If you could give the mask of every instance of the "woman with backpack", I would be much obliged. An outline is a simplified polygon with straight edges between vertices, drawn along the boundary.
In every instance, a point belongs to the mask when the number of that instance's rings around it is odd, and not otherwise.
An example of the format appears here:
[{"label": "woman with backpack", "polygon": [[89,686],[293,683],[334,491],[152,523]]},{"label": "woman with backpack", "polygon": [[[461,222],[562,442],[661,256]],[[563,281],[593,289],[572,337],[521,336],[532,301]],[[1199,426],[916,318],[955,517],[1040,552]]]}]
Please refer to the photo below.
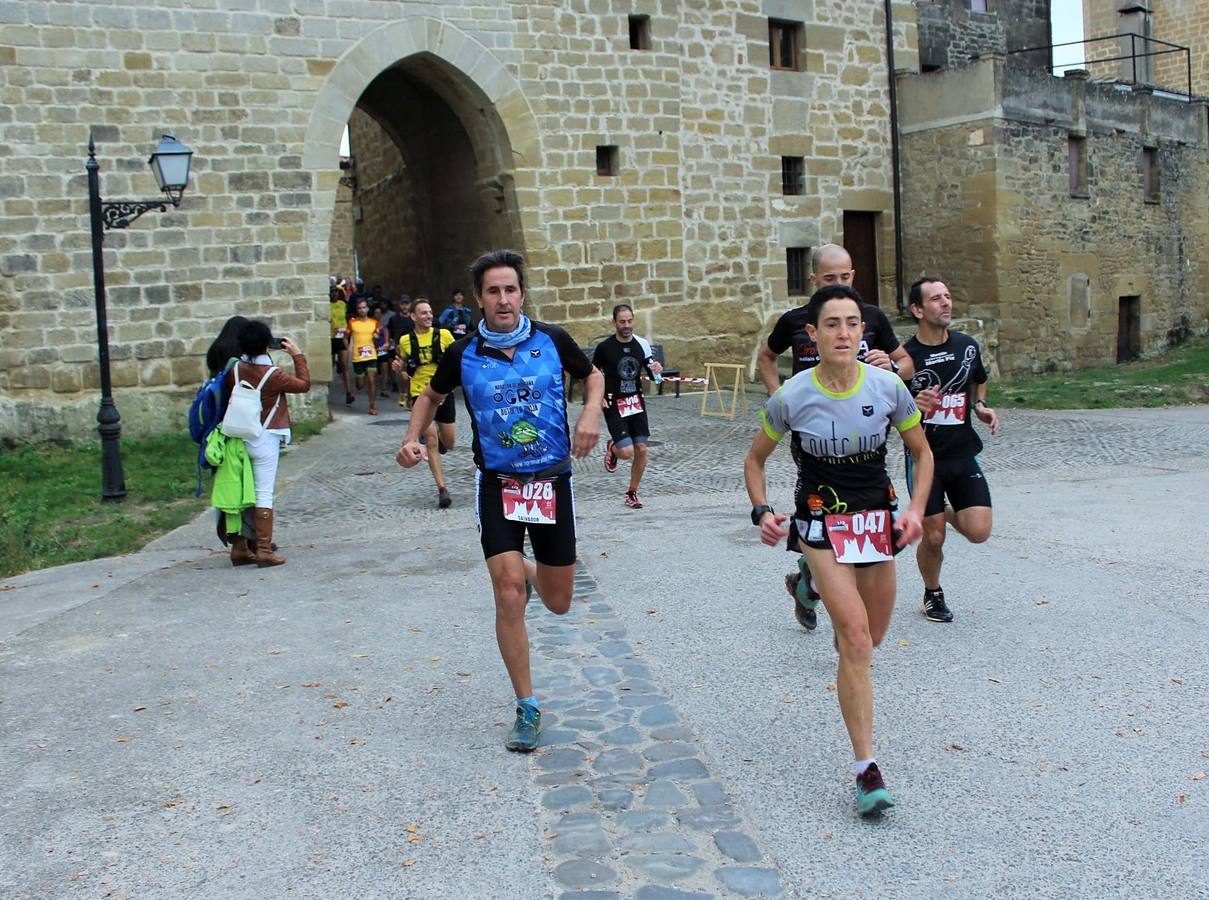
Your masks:
[{"label": "woman with backpack", "polygon": [[256,501],[253,512],[256,541],[255,562],[260,567],[280,566],[286,562],[285,558],[276,555],[272,548],[274,524],[274,495],[276,475],[281,446],[291,440],[290,419],[285,395],[289,393],[306,393],[310,388],[309,368],[305,356],[289,337],[280,339],[280,348],[292,357],[295,375],[290,375],[274,366],[268,352],[273,340],[269,326],[262,322],[250,320],[239,329],[240,360],[226,374],[224,385],[228,398],[237,382],[252,385],[260,385],[260,421],[264,428],[259,437],[243,439],[251,460]]}]

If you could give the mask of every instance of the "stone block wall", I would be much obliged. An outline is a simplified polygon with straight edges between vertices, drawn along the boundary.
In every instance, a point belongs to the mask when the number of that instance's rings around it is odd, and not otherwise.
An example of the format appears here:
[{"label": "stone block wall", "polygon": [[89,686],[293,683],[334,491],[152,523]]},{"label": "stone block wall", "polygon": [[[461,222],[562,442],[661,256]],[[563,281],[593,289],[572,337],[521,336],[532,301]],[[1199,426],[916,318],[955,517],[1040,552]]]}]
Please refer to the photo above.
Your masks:
[{"label": "stone block wall", "polygon": [[[969,0],[920,0],[918,7],[920,64],[924,70],[957,68],[965,65],[971,60],[990,53],[1005,53],[1050,45],[1049,0],[991,0],[985,13],[972,11]],[[1010,56],[1013,64],[1048,68],[1050,61],[1048,52],[1038,52]]]},{"label": "stone block wall", "polygon": [[[144,160],[162,132],[172,131],[195,151],[193,179],[180,210],[152,214],[105,238],[113,380],[128,433],[181,427],[187,399],[203,376],[203,352],[223,321],[233,313],[265,318],[306,345],[319,383],[327,374],[327,274],[348,261],[332,257],[349,215],[338,162],[339,134],[376,78],[402,65],[447,105],[474,148],[477,198],[499,213],[476,234],[485,243],[513,242],[529,256],[533,312],[587,339],[605,331],[613,302],[633,302],[640,326],[687,372],[708,358],[749,362],[773,318],[792,303],[785,293],[785,246],[840,239],[843,208],[877,211],[887,238],[892,223],[884,27],[881,0],[716,0],[701,4],[640,0],[623,9],[599,0],[557,5],[499,0],[474,5],[352,0],[335,7],[261,0],[211,8],[122,0],[102,5],[13,1],[0,6],[0,306],[0,436],[87,436],[93,428],[98,378],[84,168],[88,132],[96,134],[105,199],[131,199],[156,193]],[[804,22],[804,73],[769,71],[768,17]],[[810,184],[805,198],[780,198],[779,155],[804,155]],[[915,20],[911,3],[894,3],[899,67],[915,66]],[[479,248],[467,241],[429,278],[440,291]],[[629,49],[627,13],[650,15],[651,49]],[[617,145],[621,168],[616,176],[596,175],[595,147]],[[391,250],[369,242],[366,252],[383,261]],[[445,229],[470,230],[474,222],[447,220]]]},{"label": "stone block wall", "polygon": [[[1209,96],[1209,5],[1201,0],[1149,0],[1146,4],[1150,11],[1150,34],[1154,38],[1191,48],[1192,90],[1194,95]],[[1122,31],[1118,10],[1123,4],[1118,0],[1083,0],[1084,36],[1090,38],[1116,34]],[[1187,89],[1189,60],[1182,54],[1167,54],[1153,58],[1151,80],[1154,85],[1172,90],[1183,91]],[[1128,44],[1124,50],[1115,42],[1100,42],[1088,46],[1088,58],[1096,59],[1128,52]],[[1098,63],[1088,67],[1094,78],[1116,79],[1120,71],[1119,63]],[[1153,50],[1167,49],[1154,44]]]},{"label": "stone block wall", "polygon": [[[1201,199],[1209,188],[1209,150],[1203,108],[1071,79],[1054,78],[989,59],[961,72],[902,78],[907,273],[913,278],[925,273],[948,279],[959,313],[998,322],[998,365],[1009,376],[1111,363],[1116,359],[1119,297],[1140,296],[1142,352],[1153,353],[1209,324],[1209,267],[1195,249],[1209,241],[1209,217]],[[1085,137],[1088,162],[1088,197],[1071,197],[1068,175],[1068,137]],[[1142,181],[1142,148],[1157,148],[1161,182],[1158,203],[1145,202]],[[938,118],[941,108],[956,114]]]}]

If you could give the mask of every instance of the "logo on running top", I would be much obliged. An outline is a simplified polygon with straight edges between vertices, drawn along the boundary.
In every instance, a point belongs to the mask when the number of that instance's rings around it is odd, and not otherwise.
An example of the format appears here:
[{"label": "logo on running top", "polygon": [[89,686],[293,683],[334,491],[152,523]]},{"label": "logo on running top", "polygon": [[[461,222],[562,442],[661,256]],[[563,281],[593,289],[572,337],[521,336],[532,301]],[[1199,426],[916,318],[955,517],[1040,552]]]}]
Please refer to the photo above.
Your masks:
[{"label": "logo on running top", "polygon": [[861,407],[863,416],[867,417],[871,417],[874,412],[874,407],[871,405],[863,405]]},{"label": "logo on running top", "polygon": [[517,412],[527,412],[536,416],[540,409],[540,401],[544,393],[535,386],[537,377],[519,379],[491,383],[492,401],[496,404],[495,413],[505,420]]}]

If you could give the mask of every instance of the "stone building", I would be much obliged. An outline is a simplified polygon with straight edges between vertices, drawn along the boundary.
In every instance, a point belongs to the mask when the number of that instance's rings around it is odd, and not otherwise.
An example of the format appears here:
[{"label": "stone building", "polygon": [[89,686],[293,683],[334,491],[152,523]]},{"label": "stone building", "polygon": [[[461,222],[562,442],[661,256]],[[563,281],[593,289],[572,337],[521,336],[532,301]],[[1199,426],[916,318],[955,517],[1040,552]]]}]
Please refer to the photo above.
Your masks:
[{"label": "stone building", "polygon": [[[523,251],[530,261],[531,314],[567,325],[580,340],[601,334],[615,301],[634,303],[640,330],[665,344],[668,357],[688,371],[707,359],[749,361],[773,318],[803,293],[809,251],[826,240],[857,244],[867,294],[893,306],[893,227],[886,31],[883,0],[712,0],[698,5],[642,0],[620,6],[596,0],[558,4],[496,0],[476,4],[357,0],[337,4],[251,0],[235,5],[121,0],[100,5],[11,1],[0,8],[0,204],[0,437],[86,436],[93,426],[98,379],[84,166],[89,131],[96,136],[105,199],[148,197],[155,189],[143,161],[161,133],[170,131],[195,151],[194,178],[181,207],[104,236],[115,400],[129,432],[180,428],[186,399],[203,376],[203,353],[224,319],[235,313],[265,317],[306,345],[317,383],[328,377],[326,285],[343,227],[336,210],[347,210],[364,236],[362,270],[391,289],[446,295],[478,250],[503,244]],[[914,5],[893,2],[896,67],[917,68]],[[354,170],[340,169],[339,138],[352,122]]]},{"label": "stone building", "polygon": [[[1049,75],[1049,61],[1020,53],[1005,29],[998,45],[989,19],[1001,15],[1019,22],[1027,13],[1002,0],[998,12],[977,16],[978,58],[946,69],[899,76],[905,251],[908,274],[942,274],[953,288],[959,314],[971,316],[995,355],[1000,371],[1007,376],[1104,364],[1163,349],[1204,328],[1209,318],[1209,265],[1202,252],[1209,242],[1209,138],[1205,105],[1155,96],[1148,87],[1122,91],[1116,85],[1090,83],[1084,70],[1060,78]],[[952,18],[938,37],[921,5],[919,32],[921,61],[936,60],[933,41],[952,41]]]},{"label": "stone building", "polygon": [[1186,91],[1191,63],[1192,94],[1202,96],[1209,95],[1209,30],[1209,4],[1201,0],[1083,0],[1084,38],[1091,39],[1114,35],[1136,34],[1140,39],[1096,42],[1087,45],[1087,58],[1093,60],[1111,56],[1129,54],[1131,43],[1140,50],[1167,51],[1169,47],[1145,42],[1144,38],[1153,38],[1192,49],[1190,59],[1181,53],[1163,53],[1147,59],[1092,64],[1087,66],[1094,79],[1136,81],[1172,90]]}]

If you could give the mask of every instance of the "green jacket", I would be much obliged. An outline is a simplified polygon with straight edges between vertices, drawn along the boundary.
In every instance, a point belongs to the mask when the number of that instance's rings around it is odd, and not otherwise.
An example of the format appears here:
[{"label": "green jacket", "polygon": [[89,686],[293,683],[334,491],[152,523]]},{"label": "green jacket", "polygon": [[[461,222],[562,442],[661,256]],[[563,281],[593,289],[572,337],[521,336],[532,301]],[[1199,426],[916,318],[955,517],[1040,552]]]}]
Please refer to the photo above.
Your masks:
[{"label": "green jacket", "polygon": [[251,460],[243,440],[224,436],[219,428],[215,428],[206,439],[206,460],[216,467],[211,497],[212,505],[226,515],[226,529],[228,534],[241,534],[241,514],[243,509],[255,506],[255,493]]}]

